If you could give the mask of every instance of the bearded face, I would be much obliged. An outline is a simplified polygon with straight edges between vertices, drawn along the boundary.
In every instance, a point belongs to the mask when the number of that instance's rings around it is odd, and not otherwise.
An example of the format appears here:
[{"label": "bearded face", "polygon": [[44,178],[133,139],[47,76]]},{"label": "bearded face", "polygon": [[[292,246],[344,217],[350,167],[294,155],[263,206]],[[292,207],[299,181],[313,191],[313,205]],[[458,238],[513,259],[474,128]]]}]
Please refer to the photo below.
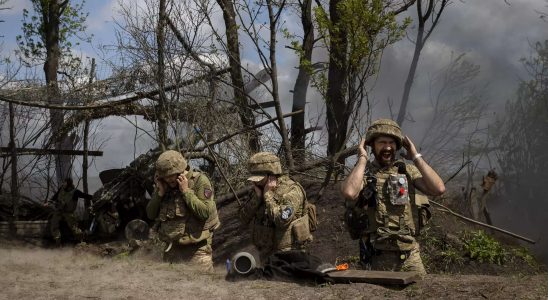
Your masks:
[{"label": "bearded face", "polygon": [[374,140],[373,147],[373,152],[377,161],[383,166],[388,166],[392,164],[395,160],[395,156],[396,150],[397,145],[395,139],[389,136],[380,136]]},{"label": "bearded face", "polygon": [[179,174],[172,174],[174,175],[167,176],[162,179],[167,183],[167,184],[170,188],[174,189],[177,188],[178,185],[177,178]]}]

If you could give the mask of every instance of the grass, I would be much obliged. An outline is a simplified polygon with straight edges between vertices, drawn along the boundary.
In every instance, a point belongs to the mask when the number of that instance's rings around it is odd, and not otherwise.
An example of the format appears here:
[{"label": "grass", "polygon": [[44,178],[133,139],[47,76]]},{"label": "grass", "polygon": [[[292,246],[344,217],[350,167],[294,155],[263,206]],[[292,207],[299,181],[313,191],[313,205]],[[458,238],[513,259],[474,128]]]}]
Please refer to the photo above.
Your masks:
[{"label": "grass", "polygon": [[510,253],[512,257],[510,258],[514,259],[517,258],[522,260],[527,263],[530,267],[537,269],[541,267],[540,266],[535,259],[530,253],[528,249],[524,247],[517,247],[512,249]]}]

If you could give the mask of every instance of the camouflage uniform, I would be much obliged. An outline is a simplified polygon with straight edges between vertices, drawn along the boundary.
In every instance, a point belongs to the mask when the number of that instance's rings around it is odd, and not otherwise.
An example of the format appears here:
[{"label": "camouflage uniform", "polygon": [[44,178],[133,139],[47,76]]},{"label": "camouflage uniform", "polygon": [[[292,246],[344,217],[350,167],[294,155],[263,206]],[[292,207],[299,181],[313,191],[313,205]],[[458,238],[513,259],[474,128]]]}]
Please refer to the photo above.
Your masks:
[{"label": "camouflage uniform", "polygon": [[79,198],[83,198],[89,201],[93,196],[83,193],[73,187],[69,189],[61,188],[52,198],[52,202],[55,202],[55,209],[50,221],[50,226],[51,234],[56,243],[60,243],[61,239],[60,225],[61,221],[65,221],[76,239],[82,240],[83,236],[83,232],[78,226],[78,221],[75,215],[75,211],[77,206],[77,202]]},{"label": "camouflage uniform", "polygon": [[[164,254],[164,261],[177,262],[182,261],[197,265],[203,269],[209,271],[213,270],[212,251],[211,247],[214,230],[220,226],[213,194],[213,190],[210,182],[206,175],[196,171],[188,171],[185,175],[188,179],[190,189],[183,194],[178,188],[167,190],[164,196],[160,197],[156,188],[151,200],[147,206],[147,214],[150,219],[155,219],[159,224],[158,234],[160,239],[169,245]],[[171,150],[163,153],[158,159],[156,166],[157,171],[161,178],[176,174],[184,174],[187,164],[182,155],[178,152]]]},{"label": "camouflage uniform", "polygon": [[[370,186],[374,185],[375,198],[374,203],[370,203],[363,208],[368,220],[368,225],[362,234],[360,241],[360,246],[370,245],[374,249],[369,249],[371,257],[370,263],[371,269],[378,270],[405,271],[414,271],[422,274],[426,274],[420,255],[419,245],[415,238],[416,228],[413,216],[413,209],[429,205],[426,196],[416,192],[413,182],[422,176],[417,168],[411,164],[407,164],[402,161],[397,161],[389,166],[381,166],[379,161],[367,162],[362,188],[362,192]],[[399,126],[392,120],[382,119],[374,122],[368,130],[366,137],[366,144],[371,145],[374,139],[380,135],[387,135],[395,138],[398,150],[401,146],[403,138]],[[389,184],[390,178],[405,181],[405,185],[399,183],[395,186],[399,187],[402,191],[394,190],[393,185]],[[400,202],[393,200],[401,195],[408,195],[407,200]],[[423,218],[418,218],[421,225],[425,222]],[[355,205],[349,201],[346,206]],[[424,213],[419,210],[419,216]]]},{"label": "camouflage uniform", "polygon": [[298,183],[290,179],[287,175],[283,175],[278,157],[271,153],[263,152],[253,155],[249,160],[248,169],[253,176],[248,179],[252,181],[258,181],[268,175],[277,175],[277,188],[267,191],[261,198],[254,193],[250,200],[240,209],[240,218],[245,225],[251,222],[252,241],[259,251],[261,262],[265,263],[265,259],[275,251],[304,250],[306,244],[312,240],[312,236],[310,232],[308,216],[305,209],[306,197],[304,190]]},{"label": "camouflage uniform", "polygon": [[120,224],[120,217],[118,212],[115,208],[108,211],[105,211],[99,214],[97,218],[97,223],[99,224],[100,232],[104,234],[106,236],[110,236],[116,233],[116,230]]}]

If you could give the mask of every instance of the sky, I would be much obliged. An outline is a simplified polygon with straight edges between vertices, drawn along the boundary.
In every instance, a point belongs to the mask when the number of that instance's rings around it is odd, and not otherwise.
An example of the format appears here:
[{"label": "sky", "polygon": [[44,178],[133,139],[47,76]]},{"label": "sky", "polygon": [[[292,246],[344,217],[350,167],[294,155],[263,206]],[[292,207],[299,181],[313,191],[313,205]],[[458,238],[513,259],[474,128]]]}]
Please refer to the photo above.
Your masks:
[{"label": "sky", "polygon": [[[449,61],[452,56],[464,54],[467,60],[480,66],[481,71],[474,84],[488,87],[485,98],[489,100],[489,109],[495,112],[501,112],[505,102],[513,96],[519,79],[526,76],[519,60],[530,53],[530,44],[548,38],[548,23],[541,19],[538,11],[548,11],[548,2],[541,0],[467,0],[453,2],[445,11],[438,26],[426,44],[422,54],[410,99],[409,112],[416,122],[405,122],[403,130],[417,137],[427,124],[426,119],[431,108],[429,104],[430,81]],[[370,97],[376,103],[372,119],[389,116],[387,103],[389,99],[398,107],[413,52],[413,43],[416,25],[412,24],[407,37],[387,49],[384,53],[379,74]],[[104,156],[96,160],[90,171],[92,177],[103,169],[124,167],[136,156],[153,147],[152,141],[144,139],[133,148],[135,130],[128,120],[120,118],[110,118],[101,122],[102,131],[105,135]],[[86,2],[84,9],[89,12],[86,34],[93,34],[92,45],[83,45],[75,50],[85,57],[99,57],[102,46],[115,44],[115,27],[119,4],[118,0],[91,0]],[[15,36],[21,33],[22,9],[32,9],[29,0],[9,0],[5,6],[11,9],[0,11],[0,39],[3,43],[2,56],[11,55],[16,47]],[[291,109],[291,93],[297,73],[297,58],[293,51],[284,47],[289,43],[280,37],[278,53],[280,92],[284,113]],[[319,112],[323,111],[321,99],[315,89],[309,89],[307,113],[312,123]],[[242,45],[243,61],[257,71],[261,68],[249,44],[244,41]],[[300,34],[300,21],[294,14],[284,17],[284,26],[290,31]],[[325,55],[320,52],[314,56],[316,60],[325,59]],[[222,24],[221,15],[216,13],[214,22]],[[408,15],[413,16],[416,10],[413,6]],[[106,69],[98,76],[107,76]],[[135,1],[125,0],[126,4]]]}]

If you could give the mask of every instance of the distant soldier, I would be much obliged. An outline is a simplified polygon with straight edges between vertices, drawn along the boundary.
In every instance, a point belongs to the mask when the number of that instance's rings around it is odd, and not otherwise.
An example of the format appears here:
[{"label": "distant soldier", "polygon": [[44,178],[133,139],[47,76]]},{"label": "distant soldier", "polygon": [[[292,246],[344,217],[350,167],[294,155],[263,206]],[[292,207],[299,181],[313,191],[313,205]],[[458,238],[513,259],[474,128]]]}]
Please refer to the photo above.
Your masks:
[{"label": "distant soldier", "polygon": [[264,263],[266,258],[276,251],[283,251],[304,249],[307,243],[313,239],[309,226],[309,220],[306,208],[306,195],[301,185],[291,179],[287,175],[283,175],[280,160],[276,155],[266,152],[261,152],[252,156],[248,161],[248,171],[252,176],[247,179],[254,186],[254,193],[252,197],[240,210],[240,216],[243,223],[248,224],[252,221],[252,241],[260,253],[261,263]]},{"label": "distant soldier", "polygon": [[[427,195],[435,196],[444,193],[445,189],[444,183],[437,173],[427,164],[408,137],[404,137],[398,124],[392,120],[386,119],[375,120],[368,129],[365,140],[360,141],[358,161],[349,175],[341,185],[341,193],[347,201],[347,220],[350,231],[354,238],[359,239],[360,247],[360,260],[365,267],[377,270],[415,271],[421,274],[426,274],[420,255],[419,246],[414,236],[416,232],[412,214],[412,207],[415,203],[415,188]],[[401,160],[396,160],[396,153],[403,146],[406,150],[404,157],[414,163],[412,165]],[[368,155],[364,145],[371,146],[374,157],[374,161],[368,161]],[[424,216],[423,212],[419,212],[419,216]]]},{"label": "distant soldier", "polygon": [[96,221],[98,224],[100,229],[100,233],[106,237],[114,235],[119,226],[121,222],[119,214],[114,203],[110,203],[109,209],[99,212],[97,216]]},{"label": "distant soldier", "polygon": [[67,224],[72,232],[75,238],[82,241],[84,237],[82,230],[78,226],[78,221],[75,215],[78,199],[82,198],[87,202],[86,207],[89,207],[89,202],[92,198],[92,196],[81,191],[75,188],[72,178],[66,178],[58,191],[54,195],[51,200],[46,202],[44,206],[49,206],[53,204],[54,211],[50,221],[50,227],[52,236],[57,245],[60,245],[61,239],[60,223],[64,220]]},{"label": "distant soldier", "polygon": [[213,270],[212,251],[211,247],[214,230],[220,226],[211,183],[207,176],[197,171],[189,170],[187,162],[179,152],[172,150],[168,150],[161,154],[156,162],[155,189],[152,198],[146,208],[148,218],[159,222],[158,234],[160,239],[165,242],[167,246],[164,252],[164,260],[170,262],[187,262],[201,267],[207,271]]}]

